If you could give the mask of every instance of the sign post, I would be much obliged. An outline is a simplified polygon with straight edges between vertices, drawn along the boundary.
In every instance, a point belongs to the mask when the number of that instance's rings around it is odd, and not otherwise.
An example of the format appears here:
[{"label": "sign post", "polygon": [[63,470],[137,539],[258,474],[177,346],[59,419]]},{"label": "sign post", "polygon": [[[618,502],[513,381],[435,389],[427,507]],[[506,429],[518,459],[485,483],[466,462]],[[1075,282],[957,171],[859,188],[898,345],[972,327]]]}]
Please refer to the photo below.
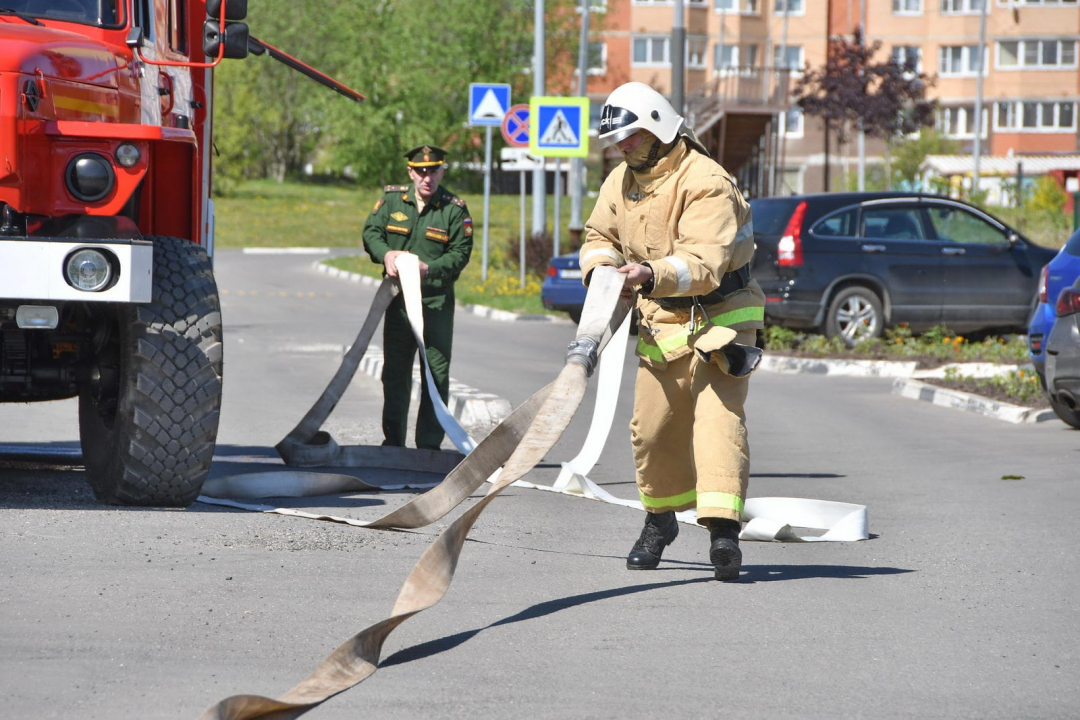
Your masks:
[{"label": "sign post", "polygon": [[559,252],[561,173],[561,157],[586,157],[588,153],[588,135],[589,101],[587,97],[531,97],[530,101],[529,130],[529,148],[532,155],[560,158],[556,163],[555,198],[555,217],[553,247],[553,256],[557,256]]},{"label": "sign post", "polygon": [[469,126],[486,126],[484,182],[482,261],[482,280],[486,283],[488,271],[489,243],[489,222],[491,167],[492,163],[491,152],[492,127],[501,125],[510,103],[510,84],[470,83]]},{"label": "sign post", "polygon": [[[502,149],[501,153],[502,167],[504,171],[518,171],[520,179],[520,231],[519,254],[520,288],[524,289],[526,284],[526,173],[543,167],[543,159],[529,155],[527,147],[511,147]],[[512,108],[511,113],[515,112]]]},{"label": "sign post", "polygon": [[[521,158],[514,154],[515,149],[523,153],[528,146],[529,108],[528,104],[519,104],[511,107],[504,118],[502,125],[502,135],[511,148],[504,148],[502,152],[503,170],[510,170],[505,161],[516,160],[520,162]],[[520,287],[525,289],[526,257],[526,236],[525,232],[526,216],[526,173],[528,169],[523,164],[519,172],[520,198],[520,224],[519,257]]]}]

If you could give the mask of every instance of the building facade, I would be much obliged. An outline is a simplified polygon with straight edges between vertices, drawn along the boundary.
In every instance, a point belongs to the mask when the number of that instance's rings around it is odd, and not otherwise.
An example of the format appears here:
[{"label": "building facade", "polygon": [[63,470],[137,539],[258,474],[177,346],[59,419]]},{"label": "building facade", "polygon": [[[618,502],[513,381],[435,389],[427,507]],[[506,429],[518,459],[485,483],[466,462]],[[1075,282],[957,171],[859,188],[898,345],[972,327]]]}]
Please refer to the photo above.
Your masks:
[{"label": "building facade", "polygon": [[[804,117],[791,103],[790,90],[804,69],[824,65],[830,37],[851,37],[865,9],[867,42],[881,41],[878,58],[914,58],[921,71],[937,79],[929,94],[940,103],[935,125],[944,136],[956,140],[964,154],[972,151],[977,126],[981,132],[982,153],[987,156],[1076,154],[1080,149],[1077,130],[1080,111],[1080,7],[1077,0],[988,0],[984,57],[978,57],[982,0],[684,0],[686,36],[685,79],[686,116],[701,138],[751,196],[845,189],[853,184],[857,158],[854,140],[839,146],[832,137],[828,189],[824,186],[826,146],[822,122]],[[672,87],[671,39],[675,2],[656,0],[592,0],[603,13],[592,36],[588,90],[596,114],[608,92],[626,81],[642,81],[669,95]],[[867,164],[884,162],[884,143],[867,142]],[[978,73],[983,73],[981,123],[975,120]]]}]

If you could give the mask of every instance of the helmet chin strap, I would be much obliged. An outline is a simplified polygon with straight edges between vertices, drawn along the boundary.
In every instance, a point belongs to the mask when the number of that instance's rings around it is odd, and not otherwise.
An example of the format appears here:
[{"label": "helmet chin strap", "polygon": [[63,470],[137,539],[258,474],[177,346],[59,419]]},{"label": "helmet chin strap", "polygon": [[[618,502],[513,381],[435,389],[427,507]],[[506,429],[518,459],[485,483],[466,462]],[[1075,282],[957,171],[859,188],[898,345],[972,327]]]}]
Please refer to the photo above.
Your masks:
[{"label": "helmet chin strap", "polygon": [[647,155],[641,163],[635,165],[631,163],[636,153],[631,153],[626,156],[627,165],[632,171],[639,172],[646,170],[656,165],[658,161],[668,154],[672,150],[679,140],[678,136],[674,142],[664,146],[658,138],[653,143],[649,149]]}]

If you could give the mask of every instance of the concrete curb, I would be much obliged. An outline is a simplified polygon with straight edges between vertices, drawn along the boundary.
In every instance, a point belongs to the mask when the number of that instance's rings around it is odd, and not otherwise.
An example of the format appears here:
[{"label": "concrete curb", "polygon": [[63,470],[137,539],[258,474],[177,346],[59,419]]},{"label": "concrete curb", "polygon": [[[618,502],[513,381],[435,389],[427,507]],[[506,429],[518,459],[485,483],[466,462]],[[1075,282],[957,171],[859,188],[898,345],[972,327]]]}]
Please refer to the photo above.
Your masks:
[{"label": "concrete curb", "polygon": [[1038,410],[996,401],[969,393],[938,387],[911,378],[897,378],[893,383],[892,392],[903,397],[930,402],[936,405],[970,412],[1013,423],[1036,423],[1056,419],[1056,415],[1050,409]]},{"label": "concrete curb", "polygon": [[[508,417],[513,409],[509,401],[490,393],[486,393],[459,382],[451,377],[447,406],[453,416],[464,427],[484,432],[489,431]],[[382,348],[371,344],[360,361],[359,370],[376,379],[380,379],[384,360]],[[382,281],[354,273],[344,271],[316,262],[312,266],[320,272],[356,283],[377,287]],[[423,381],[419,368],[415,368],[413,376],[411,396],[414,401],[419,398]],[[349,347],[344,347],[341,352],[347,352]]]}]

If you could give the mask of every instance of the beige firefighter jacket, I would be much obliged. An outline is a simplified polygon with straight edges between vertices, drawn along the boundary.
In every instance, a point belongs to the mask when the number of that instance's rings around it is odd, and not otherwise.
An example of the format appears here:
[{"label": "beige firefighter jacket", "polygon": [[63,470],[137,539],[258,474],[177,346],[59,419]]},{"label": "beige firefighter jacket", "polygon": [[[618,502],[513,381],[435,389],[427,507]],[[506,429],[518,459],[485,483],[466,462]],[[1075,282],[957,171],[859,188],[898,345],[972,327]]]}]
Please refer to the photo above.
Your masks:
[{"label": "beige firefighter jacket", "polygon": [[764,296],[756,281],[724,298],[721,302],[692,308],[663,308],[654,299],[705,295],[718,288],[723,274],[750,263],[754,250],[751,209],[721,165],[682,142],[645,174],[631,171],[622,163],[605,180],[595,207],[586,225],[586,240],[580,251],[580,262],[585,280],[596,266],[649,262],[655,278],[649,297],[639,294],[636,305],[640,315],[637,355],[658,368],[693,351],[694,343],[715,328],[729,328],[725,332],[764,328]]}]

